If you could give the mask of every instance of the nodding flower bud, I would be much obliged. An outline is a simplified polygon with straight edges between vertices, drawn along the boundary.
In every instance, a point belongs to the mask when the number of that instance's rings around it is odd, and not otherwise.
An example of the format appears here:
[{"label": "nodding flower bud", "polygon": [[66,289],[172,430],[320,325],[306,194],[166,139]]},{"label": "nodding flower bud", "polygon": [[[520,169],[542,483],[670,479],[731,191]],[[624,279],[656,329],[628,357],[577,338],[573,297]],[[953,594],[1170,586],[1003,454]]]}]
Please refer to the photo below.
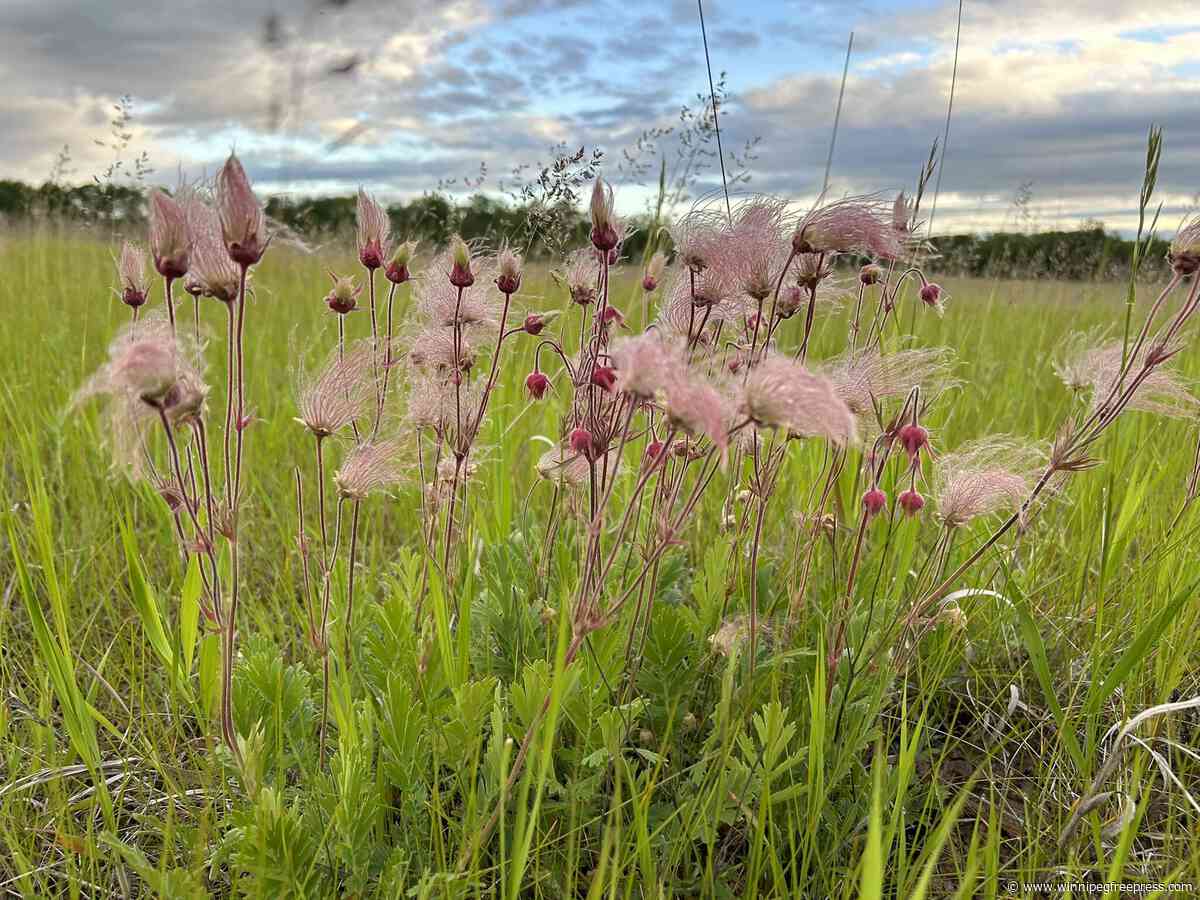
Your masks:
[{"label": "nodding flower bud", "polygon": [[332,311],[340,315],[345,315],[354,310],[357,304],[357,298],[363,289],[356,286],[352,277],[340,277],[331,272],[330,276],[333,282],[333,286],[325,299],[327,304]]},{"label": "nodding flower bud", "polygon": [[149,242],[156,270],[165,278],[174,279],[183,277],[188,271],[191,242],[186,213],[180,204],[160,190],[156,189],[150,192],[150,217]]},{"label": "nodding flower bud", "polygon": [[546,312],[530,314],[525,318],[522,328],[526,333],[535,336],[541,334],[544,328],[560,315],[560,312],[556,310]]},{"label": "nodding flower bud", "polygon": [[665,271],[666,261],[666,255],[659,250],[651,258],[647,266],[642,282],[642,288],[647,293],[655,291]]},{"label": "nodding flower bud", "polygon": [[925,305],[937,308],[940,304],[942,289],[938,284],[930,282],[923,285],[920,290],[919,295],[921,300]]},{"label": "nodding flower bud", "polygon": [[624,326],[625,318],[619,309],[611,305],[607,305],[604,310],[601,317],[602,324],[606,326],[615,323],[620,326]]},{"label": "nodding flower bud", "polygon": [[618,223],[614,215],[614,198],[612,188],[598,175],[594,183],[590,204],[591,232],[590,236],[593,244],[597,249],[605,253],[613,250],[619,242]]},{"label": "nodding flower bud", "polygon": [[777,317],[781,319],[788,319],[797,313],[804,303],[804,293],[798,285],[791,285],[781,290],[775,309]]},{"label": "nodding flower bud", "polygon": [[910,489],[901,493],[896,500],[898,504],[906,516],[912,517],[917,515],[925,505],[925,501],[921,494],[914,489]]},{"label": "nodding flower bud", "polygon": [[871,263],[861,267],[859,274],[859,280],[864,285],[873,285],[878,283],[882,277],[882,269],[879,265]]},{"label": "nodding flower bud", "polygon": [[613,392],[616,379],[616,375],[613,368],[596,364],[593,367],[590,383],[601,388],[607,392]]},{"label": "nodding flower bud", "polygon": [[594,440],[591,433],[586,429],[578,426],[569,433],[568,442],[570,449],[590,460],[594,459],[597,454]]},{"label": "nodding flower bud", "polygon": [[862,504],[864,513],[868,519],[873,518],[886,508],[887,498],[886,494],[878,486],[874,486],[862,495]]},{"label": "nodding flower bud", "polygon": [[531,397],[538,400],[542,399],[549,388],[551,383],[547,376],[539,371],[534,371],[528,375],[525,381],[525,386],[527,391]]},{"label": "nodding flower bud", "polygon": [[451,284],[459,288],[467,288],[474,284],[475,279],[471,267],[471,255],[469,247],[460,236],[456,235],[451,240],[451,256],[452,266],[449,277]]},{"label": "nodding flower bud", "polygon": [[923,448],[927,450],[929,445],[929,436],[927,430],[919,425],[911,423],[901,427],[898,433],[899,440],[903,448],[913,462],[917,460],[919,453]]},{"label": "nodding flower bud", "polygon": [[509,248],[505,248],[499,254],[497,263],[498,269],[496,284],[499,290],[506,295],[516,293],[520,286],[522,275],[522,260],[517,252]]},{"label": "nodding flower bud", "polygon": [[399,244],[394,251],[385,269],[385,276],[390,283],[401,284],[409,281],[411,276],[409,268],[417,245],[417,241],[407,241]]},{"label": "nodding flower bud", "polygon": [[223,239],[230,258],[244,268],[256,264],[261,258],[268,244],[264,213],[254,194],[247,176],[240,162],[232,153],[216,177],[216,198]]},{"label": "nodding flower bud", "polygon": [[661,441],[655,440],[650,443],[646,449],[645,457],[647,464],[652,464],[657,461],[664,451],[664,445]]}]

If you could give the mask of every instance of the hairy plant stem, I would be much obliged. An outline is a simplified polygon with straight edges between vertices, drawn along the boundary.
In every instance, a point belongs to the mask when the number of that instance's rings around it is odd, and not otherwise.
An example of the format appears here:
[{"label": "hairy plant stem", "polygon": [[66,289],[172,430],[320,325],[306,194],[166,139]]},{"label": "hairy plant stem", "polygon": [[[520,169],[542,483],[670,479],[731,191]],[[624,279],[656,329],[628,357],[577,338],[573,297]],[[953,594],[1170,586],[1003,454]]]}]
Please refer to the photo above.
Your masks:
[{"label": "hairy plant stem", "polygon": [[345,664],[348,672],[350,668],[352,656],[352,623],[354,604],[355,566],[361,501],[357,499],[352,501],[353,506],[349,547],[347,603],[346,610],[345,639]]},{"label": "hairy plant stem", "polygon": [[176,337],[176,323],[175,310],[173,296],[173,284],[175,279],[168,276],[164,276],[164,295],[172,336]]}]

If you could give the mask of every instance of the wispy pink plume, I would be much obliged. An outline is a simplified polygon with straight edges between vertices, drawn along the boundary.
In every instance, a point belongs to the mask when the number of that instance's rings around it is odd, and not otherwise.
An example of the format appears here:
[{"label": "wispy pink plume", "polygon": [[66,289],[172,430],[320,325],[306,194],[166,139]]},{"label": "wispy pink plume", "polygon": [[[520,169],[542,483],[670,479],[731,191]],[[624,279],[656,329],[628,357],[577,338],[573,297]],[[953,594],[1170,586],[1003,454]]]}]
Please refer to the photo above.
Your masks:
[{"label": "wispy pink plume", "polygon": [[143,303],[150,286],[146,251],[134,242],[124,241],[117,262],[117,271],[120,289],[117,294],[127,297],[132,293],[140,296]]},{"label": "wispy pink plume", "polygon": [[361,443],[352,448],[335,474],[333,479],[340,497],[356,501],[364,500],[373,493],[392,487],[403,479],[404,469],[401,463],[401,443],[394,438]]},{"label": "wispy pink plume", "polygon": [[311,371],[298,368],[294,374],[298,419],[315,435],[322,438],[335,434],[366,414],[375,398],[374,384],[371,379],[371,364],[374,352],[370,340],[363,340],[349,346],[343,354],[334,349],[320,366]]},{"label": "wispy pink plume", "polygon": [[849,407],[836,393],[833,385],[827,378],[812,374],[800,364],[782,356],[770,355],[754,366],[742,385],[738,411],[759,426],[781,428],[796,436],[825,438],[839,447],[852,443],[857,439],[857,424]]},{"label": "wispy pink plume", "polygon": [[941,455],[934,470],[934,495],[939,519],[948,527],[961,527],[980,517],[1017,510],[1029,495],[1045,461],[1045,452],[1023,440],[1005,436],[995,436],[965,444],[955,451]]},{"label": "wispy pink plume", "polygon": [[357,245],[360,262],[369,269],[375,269],[381,267],[390,255],[390,220],[386,210],[360,186],[357,196],[356,207]]},{"label": "wispy pink plume", "polygon": [[928,400],[958,383],[952,374],[953,350],[935,347],[899,350],[885,355],[875,349],[851,351],[822,365],[818,371],[830,380],[836,393],[857,417],[873,418],[875,403],[906,395],[917,385]]},{"label": "wispy pink plume", "polygon": [[460,370],[465,371],[473,367],[476,355],[475,345],[467,335],[460,335],[457,345],[457,355],[453,330],[443,327],[427,327],[402,338],[400,344],[404,362],[427,373],[436,374],[443,380],[454,371],[456,359]]},{"label": "wispy pink plume", "polygon": [[156,269],[165,277],[180,278],[187,273],[192,243],[186,208],[177,199],[170,197],[160,189],[153,189],[149,196],[149,245]]},{"label": "wispy pink plume", "polygon": [[[1094,335],[1078,334],[1068,339],[1055,364],[1055,370],[1063,382],[1072,390],[1090,393],[1092,408],[1107,400],[1119,378],[1125,351],[1121,341],[1095,346],[1087,346]],[[1164,368],[1159,363],[1148,375],[1142,378],[1126,408],[1174,418],[1191,418],[1200,410],[1200,404],[1192,390],[1192,386],[1175,372]],[[1121,393],[1133,385],[1153,347],[1148,343],[1138,354],[1123,382]]]},{"label": "wispy pink plume", "polygon": [[482,254],[473,255],[470,259],[475,283],[462,289],[461,303],[458,288],[449,282],[446,275],[454,265],[450,253],[441,253],[414,279],[414,299],[418,315],[432,325],[447,328],[454,327],[456,313],[462,327],[468,329],[495,329],[498,325],[503,298],[495,285],[495,262],[492,257]]},{"label": "wispy pink plume", "polygon": [[1168,258],[1176,272],[1183,275],[1195,274],[1200,268],[1200,215],[1197,215],[1179,229],[1169,247]]},{"label": "wispy pink plume", "polygon": [[696,272],[700,272],[717,262],[721,239],[720,228],[723,223],[724,211],[719,212],[710,206],[701,204],[694,207],[669,229],[677,257],[682,266]]},{"label": "wispy pink plume", "polygon": [[551,276],[566,288],[572,301],[576,304],[585,306],[594,303],[598,296],[598,283],[600,272],[600,265],[592,248],[582,248],[571,252],[560,269],[552,271]]},{"label": "wispy pink plume", "polygon": [[846,197],[816,208],[805,215],[797,225],[792,245],[800,252],[833,253],[857,252],[884,259],[893,259],[900,255],[903,247],[891,224],[892,211],[876,197],[870,196]]},{"label": "wispy pink plume", "polygon": [[618,339],[613,343],[610,355],[616,374],[616,389],[644,400],[651,399],[664,388],[670,379],[681,376],[684,366],[684,360],[678,346],[669,343],[655,332],[647,332],[637,336]]},{"label": "wispy pink plume", "polygon": [[190,228],[193,241],[189,272],[201,289],[203,295],[228,303],[236,301],[239,292],[240,270],[237,264],[230,258],[223,239],[219,217],[216,211],[197,200],[194,204],[188,207]]},{"label": "wispy pink plume", "polygon": [[764,300],[773,293],[777,281],[792,251],[783,224],[786,206],[783,201],[761,197],[742,203],[735,211],[735,217],[732,227],[726,230],[717,246],[715,267],[725,270],[738,291],[756,301]]},{"label": "wispy pink plume", "polygon": [[729,404],[724,395],[699,372],[693,369],[684,371],[667,380],[662,392],[662,402],[670,422],[688,434],[695,437],[706,436],[723,453],[729,442],[728,424],[730,417]]},{"label": "wispy pink plume", "polygon": [[240,265],[247,266],[257,263],[266,249],[268,241],[264,212],[255,195],[240,160],[232,153],[216,176],[215,185],[216,204],[225,245],[231,258]]}]

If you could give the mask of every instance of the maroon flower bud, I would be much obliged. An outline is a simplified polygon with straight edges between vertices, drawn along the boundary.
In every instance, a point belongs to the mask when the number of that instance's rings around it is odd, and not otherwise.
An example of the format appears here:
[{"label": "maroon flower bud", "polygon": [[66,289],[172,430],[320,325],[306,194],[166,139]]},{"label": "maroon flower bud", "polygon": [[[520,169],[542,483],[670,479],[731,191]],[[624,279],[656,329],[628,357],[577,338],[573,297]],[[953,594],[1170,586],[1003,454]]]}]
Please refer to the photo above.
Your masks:
[{"label": "maroon flower bud", "polygon": [[597,386],[610,393],[613,391],[616,379],[615,371],[610,367],[600,365],[596,364],[593,368],[591,375],[591,384]]},{"label": "maroon flower bud", "polygon": [[528,375],[525,381],[525,386],[530,396],[535,399],[542,399],[550,386],[550,381],[546,375],[538,371],[534,371]]},{"label": "maroon flower bud", "polygon": [[121,298],[124,303],[132,308],[137,308],[143,305],[146,301],[147,297],[145,292],[133,287],[125,287],[122,292]]},{"label": "maroon flower bud", "polygon": [[642,290],[648,293],[657,289],[657,282],[656,278],[648,274],[644,276],[642,283]]},{"label": "maroon flower bud", "polygon": [[385,276],[390,283],[401,284],[410,280],[411,276],[409,267],[416,247],[416,241],[407,241],[398,245],[394,251],[385,269]]},{"label": "maroon flower bud", "polygon": [[591,434],[588,430],[581,427],[578,427],[570,432],[568,440],[569,446],[573,451],[582,455],[589,460],[595,457],[595,446],[593,438]]},{"label": "maroon flower bud", "polygon": [[522,260],[517,253],[509,248],[505,248],[498,257],[498,275],[496,279],[497,288],[504,294],[509,295],[516,293],[520,286],[522,275]]},{"label": "maroon flower bud", "polygon": [[543,330],[545,326],[545,319],[539,314],[531,314],[525,318],[523,328],[525,332],[531,335],[539,335]]},{"label": "maroon flower bud", "polygon": [[882,276],[882,268],[874,263],[862,266],[859,273],[859,280],[864,285],[873,285],[879,282]]},{"label": "maroon flower bud", "polygon": [[609,305],[605,307],[602,316],[602,324],[607,326],[615,321],[618,325],[624,325],[624,316],[616,306]]},{"label": "maroon flower bud", "polygon": [[909,423],[900,429],[898,435],[899,441],[911,460],[915,462],[921,449],[928,449],[928,433],[926,429],[916,424]]},{"label": "maroon flower bud", "polygon": [[647,464],[651,464],[658,460],[664,451],[664,446],[662,442],[655,440],[650,443],[647,447],[645,456]]},{"label": "maroon flower bud", "polygon": [[371,239],[360,249],[359,254],[360,263],[367,269],[372,271],[379,268],[383,265],[383,254],[381,246],[377,240]]},{"label": "maroon flower bud", "polygon": [[930,282],[923,285],[919,294],[921,301],[926,305],[932,307],[938,307],[941,298],[942,290],[938,284]]},{"label": "maroon flower bud", "polygon": [[356,287],[351,277],[344,277],[340,278],[331,272],[330,276],[333,280],[333,286],[325,299],[328,306],[332,311],[340,315],[345,315],[354,310],[357,304],[357,298],[361,292],[362,288]]},{"label": "maroon flower bud", "polygon": [[471,261],[470,250],[462,238],[456,235],[452,238],[451,247],[452,268],[449,274],[449,279],[452,285],[459,288],[467,288],[474,284],[475,279],[471,267]]},{"label": "maroon flower bud", "polygon": [[924,498],[914,489],[910,489],[901,493],[897,499],[898,504],[906,515],[911,517],[917,515],[924,506],[925,502]]},{"label": "maroon flower bud", "polygon": [[[618,229],[619,224],[614,214],[614,199],[612,189],[597,175],[594,185],[590,203],[591,230],[590,235],[593,245],[600,251],[607,254],[614,250],[620,241]],[[609,256],[610,265],[612,260]]]},{"label": "maroon flower bud", "polygon": [[872,518],[882,512],[886,507],[887,499],[886,495],[878,486],[874,486],[863,494],[862,499],[862,504],[864,512],[868,519]]}]

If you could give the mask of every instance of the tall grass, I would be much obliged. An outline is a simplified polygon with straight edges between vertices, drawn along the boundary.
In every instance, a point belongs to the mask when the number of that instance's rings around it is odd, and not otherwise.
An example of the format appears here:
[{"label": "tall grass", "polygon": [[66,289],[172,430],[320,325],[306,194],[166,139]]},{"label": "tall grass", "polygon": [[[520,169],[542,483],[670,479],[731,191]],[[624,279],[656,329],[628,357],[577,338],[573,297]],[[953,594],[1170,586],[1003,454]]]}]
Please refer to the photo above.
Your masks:
[{"label": "tall grass", "polygon": [[[998,896],[1009,881],[1200,881],[1197,718],[1186,708],[1149,719],[1117,744],[1109,731],[1149,707],[1198,695],[1195,509],[1175,523],[1191,468],[1194,423],[1129,412],[1091,449],[1104,466],[1079,477],[1014,540],[1003,540],[956,584],[952,603],[915,644],[860,659],[853,654],[908,613],[937,533],[900,519],[880,524],[861,563],[857,602],[844,614],[846,566],[861,485],[851,464],[833,486],[829,506],[840,524],[817,541],[805,615],[786,629],[800,535],[811,531],[809,487],[824,471],[819,451],[790,457],[765,515],[758,551],[757,607],[771,627],[758,646],[718,640],[724,626],[752,610],[745,542],[723,524],[728,471],[659,567],[654,606],[624,609],[618,626],[590,632],[575,661],[569,660],[577,557],[561,545],[538,567],[555,493],[534,464],[560,437],[555,406],[529,402],[521,378],[533,369],[532,344],[515,343],[483,423],[459,578],[426,568],[416,479],[361,507],[352,666],[331,668],[328,758],[319,758],[322,666],[309,638],[293,502],[295,469],[315,479],[311,438],[293,419],[290,335],[334,343],[337,329],[322,300],[327,270],[352,271],[352,254],[311,257],[274,247],[258,268],[247,344],[252,456],[245,471],[239,656],[232,684],[240,763],[218,740],[220,638],[197,624],[198,571],[181,556],[170,515],[155,492],[107,470],[101,419],[68,403],[126,313],[111,292],[111,247],[51,233],[5,237],[0,248],[0,298],[9,320],[0,335],[0,502],[8,551],[0,555],[0,773],[0,887],[17,895],[554,897]],[[1075,400],[1053,375],[1054,350],[1068,333],[1123,321],[1123,285],[949,282],[947,315],[915,318],[916,341],[955,349],[962,386],[922,415],[929,432],[959,441],[1001,431],[1049,438]],[[826,359],[844,348],[847,312],[816,316],[808,358]],[[535,268],[516,297],[522,312],[567,305],[562,288]],[[612,294],[637,327],[640,271],[614,275]],[[991,531],[978,522],[947,548],[949,573]],[[202,300],[203,324],[219,349],[225,322],[215,303]],[[854,664],[827,658],[839,615]],[[345,562],[332,569],[334,616],[344,615]],[[1200,373],[1194,347],[1177,358],[1186,373]],[[400,288],[397,315],[408,316],[409,288]],[[359,337],[368,329],[357,312],[346,324]]]}]

